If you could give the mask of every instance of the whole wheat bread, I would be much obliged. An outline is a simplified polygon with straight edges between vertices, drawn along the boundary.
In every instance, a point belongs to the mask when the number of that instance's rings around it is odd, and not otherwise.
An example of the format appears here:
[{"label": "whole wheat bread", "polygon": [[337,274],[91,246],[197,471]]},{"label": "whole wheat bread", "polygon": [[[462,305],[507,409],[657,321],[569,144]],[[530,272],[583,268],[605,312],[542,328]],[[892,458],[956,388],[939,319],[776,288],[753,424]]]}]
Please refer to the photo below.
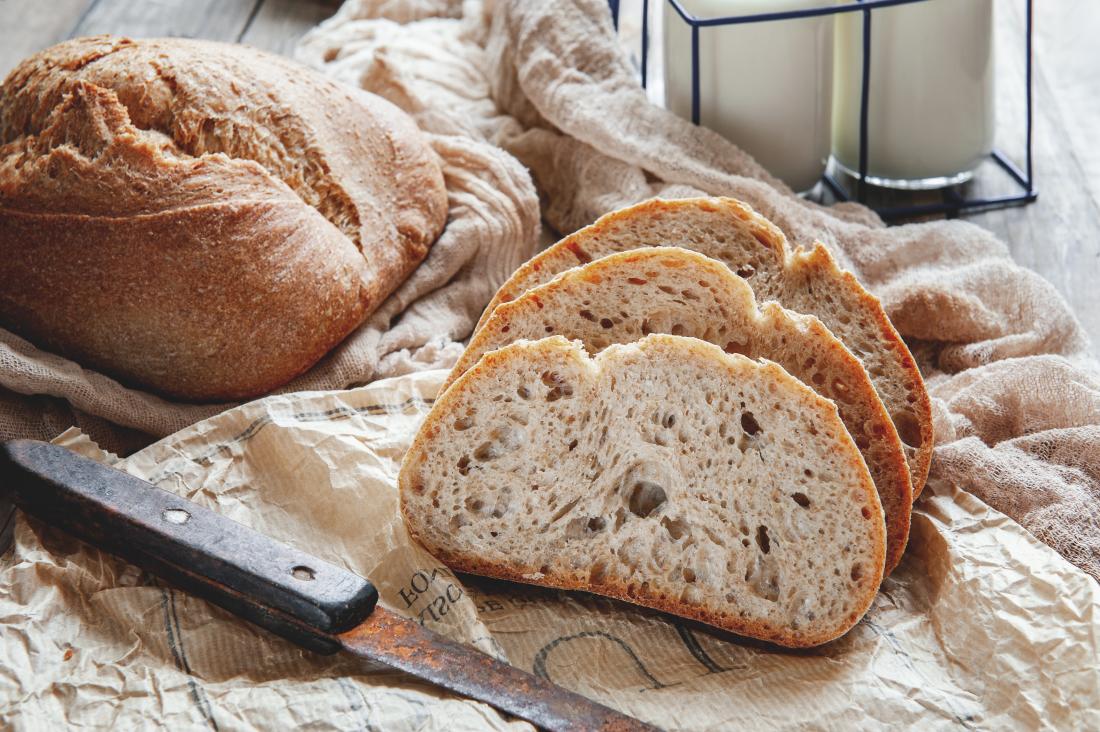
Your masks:
[{"label": "whole wheat bread", "polygon": [[758,309],[750,286],[720,262],[683,248],[642,248],[608,256],[564,272],[551,281],[497,307],[476,334],[448,378],[447,385],[475,364],[484,353],[520,339],[538,339],[553,334],[579,340],[591,354],[613,343],[629,343],[653,332],[696,337],[720,346],[727,352],[774,361],[822,396],[834,400],[872,475],[885,513],[887,528],[886,574],[900,562],[908,536],[913,491],[901,441],[863,366],[816,317],[796,314],[771,301]]},{"label": "whole wheat bread", "polygon": [[502,287],[483,315],[479,327],[498,304],[514,299],[527,290],[550,280],[557,273],[614,252],[649,246],[681,246],[720,260],[751,285],[759,301],[774,300],[794,311],[815,315],[863,362],[905,446],[914,494],[919,494],[927,477],[933,446],[931,405],[913,357],[885,314],[878,299],[865,290],[851,273],[842,271],[824,246],[791,252],[784,233],[745,204],[729,198],[700,198],[675,200],[651,200],[602,216],[598,221],[558,242],[522,266]]},{"label": "whole wheat bread", "polygon": [[741,634],[790,646],[812,646],[835,638],[850,629],[868,609],[882,578],[886,531],[877,494],[858,450],[830,403],[775,364],[754,361],[693,338],[653,334],[633,344],[611,346],[593,358],[582,347],[559,336],[515,343],[487,354],[438,399],[405,457],[399,479],[402,510],[410,532],[453,569],[523,582],[599,593],[699,620]]},{"label": "whole wheat bread", "polygon": [[187,39],[136,40],[104,36],[62,42],[21,62],[0,86],[0,309],[0,324],[37,344],[134,385],[184,400],[221,401],[252,397],[278,387],[311,366],[362,322],[419,265],[445,224],[448,200],[439,159],[411,118],[382,98],[336,83],[290,60],[240,46]]}]

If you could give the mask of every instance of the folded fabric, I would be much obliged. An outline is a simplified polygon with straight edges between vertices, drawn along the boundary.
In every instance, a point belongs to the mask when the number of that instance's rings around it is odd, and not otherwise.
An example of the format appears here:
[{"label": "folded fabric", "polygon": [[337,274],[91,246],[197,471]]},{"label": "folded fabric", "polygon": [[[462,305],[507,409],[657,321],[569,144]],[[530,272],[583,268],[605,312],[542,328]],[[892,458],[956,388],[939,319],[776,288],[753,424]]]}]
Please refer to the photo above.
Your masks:
[{"label": "folded fabric", "polygon": [[[346,388],[415,370],[451,365],[462,350],[457,342],[468,335],[485,305],[506,277],[534,252],[540,226],[537,199],[528,174],[511,155],[485,141],[459,134],[431,134],[432,145],[442,159],[449,198],[449,218],[445,229],[422,264],[372,316],[313,368],[274,393]],[[126,453],[235,405],[231,404],[192,404],[172,401],[119,383],[114,379],[40,348],[0,327],[0,439],[19,437],[48,439],[75,424],[108,449]]]},{"label": "folded fabric", "polygon": [[[725,195],[743,199],[778,225],[797,246],[820,240],[876,294],[916,355],[933,397],[939,443],[931,474],[954,482],[1002,510],[1094,576],[1100,575],[1100,373],[1082,330],[1060,294],[1040,276],[1013,263],[1005,246],[983,229],[958,220],[887,227],[868,209],[850,203],[826,208],[800,199],[733,144],[648,102],[619,46],[603,0],[492,1],[461,3],[447,0],[352,0],[302,41],[298,56],[337,78],[385,96],[414,116],[445,161],[451,213],[447,228],[423,265],[374,316],[316,367],[280,391],[344,388],[385,376],[452,364],[481,309],[504,278],[534,250],[541,215],[557,232],[570,232],[614,208],[654,196]],[[0,437],[49,437],[75,423],[109,449],[127,452],[231,406],[179,404],[129,388],[0,330]]]},{"label": "folded fabric", "polygon": [[505,148],[529,168],[538,187],[544,219],[558,232],[569,233],[610,210],[654,196],[726,195],[744,200],[782,229],[795,246],[821,241],[878,297],[917,357],[932,394],[939,442],[931,475],[948,479],[1011,516],[1096,578],[1100,574],[1100,370],[1081,328],[1058,291],[1037,274],[1013,263],[1005,246],[984,229],[958,220],[887,227],[868,209],[851,203],[826,208],[801,199],[730,142],[649,102],[617,40],[605,0],[495,0],[466,4],[461,18],[424,18],[437,3],[407,1],[399,18],[423,18],[406,24],[378,18],[389,4],[367,0],[352,0],[301,42],[299,57],[336,77],[386,97],[413,115],[425,129],[463,132]]}]

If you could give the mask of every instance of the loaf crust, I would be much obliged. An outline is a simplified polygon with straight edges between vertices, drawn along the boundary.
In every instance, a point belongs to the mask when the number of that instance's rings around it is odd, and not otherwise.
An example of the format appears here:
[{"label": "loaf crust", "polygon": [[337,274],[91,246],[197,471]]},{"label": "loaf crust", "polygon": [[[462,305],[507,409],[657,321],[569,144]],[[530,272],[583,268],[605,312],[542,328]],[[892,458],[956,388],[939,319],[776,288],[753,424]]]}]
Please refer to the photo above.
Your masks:
[{"label": "loaf crust", "polygon": [[788,311],[772,301],[758,309],[750,286],[719,261],[682,248],[654,247],[613,254],[564,272],[550,281],[498,306],[478,331],[446,381],[444,389],[488,352],[520,339],[536,340],[552,333],[580,341],[591,354],[613,343],[629,343],[649,333],[673,333],[707,340],[730,352],[773,361],[825,398],[832,399],[871,472],[885,513],[887,528],[886,574],[899,564],[908,539],[913,491],[902,443],[863,366],[817,318]]},{"label": "loaf crust", "polygon": [[95,36],[62,43],[27,59],[9,75],[0,91],[0,311],[0,323],[40,345],[133,384],[179,399],[199,401],[240,400],[268,392],[304,372],[351,331],[422,261],[446,221],[447,200],[439,160],[412,121],[385,100],[335,83],[286,59],[239,46],[183,39],[137,40]]},{"label": "loaf crust", "polygon": [[[611,346],[593,358],[560,336],[515,343],[488,353],[437,400],[404,458],[399,479],[402,511],[411,534],[453,569],[544,586],[591,591],[694,619],[737,633],[792,647],[819,645],[847,632],[869,608],[882,577],[886,530],[876,491],[858,452],[832,405],[774,364],[723,353],[717,346],[692,338],[653,334],[632,344]],[[817,437],[796,445],[802,432],[813,429]]]},{"label": "loaf crust", "polygon": [[741,201],[728,198],[696,198],[671,200],[652,199],[608,214],[550,247],[519,268],[502,287],[481,316],[479,329],[495,308],[562,272],[611,253],[647,246],[681,246],[720,260],[751,285],[758,301],[775,300],[790,310],[816,316],[863,362],[904,443],[914,497],[919,494],[926,482],[934,445],[931,404],[912,354],[886,315],[878,299],[866,290],[851,273],[841,270],[827,249],[820,243],[808,252],[800,248],[792,252],[782,231]]}]

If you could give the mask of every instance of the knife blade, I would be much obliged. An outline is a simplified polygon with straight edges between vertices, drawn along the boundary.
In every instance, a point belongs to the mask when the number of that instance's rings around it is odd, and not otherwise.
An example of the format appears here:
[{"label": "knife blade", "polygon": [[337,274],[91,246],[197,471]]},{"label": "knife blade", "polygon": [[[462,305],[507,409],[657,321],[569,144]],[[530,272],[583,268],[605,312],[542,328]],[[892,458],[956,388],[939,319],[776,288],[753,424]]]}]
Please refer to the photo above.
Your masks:
[{"label": "knife blade", "polygon": [[316,653],[346,652],[393,668],[521,718],[547,730],[624,732],[657,729],[464,645],[452,641],[377,605],[378,593],[369,580],[286,545],[150,483],[57,446],[33,440],[16,440],[0,444],[0,502],[11,499],[23,511]]}]

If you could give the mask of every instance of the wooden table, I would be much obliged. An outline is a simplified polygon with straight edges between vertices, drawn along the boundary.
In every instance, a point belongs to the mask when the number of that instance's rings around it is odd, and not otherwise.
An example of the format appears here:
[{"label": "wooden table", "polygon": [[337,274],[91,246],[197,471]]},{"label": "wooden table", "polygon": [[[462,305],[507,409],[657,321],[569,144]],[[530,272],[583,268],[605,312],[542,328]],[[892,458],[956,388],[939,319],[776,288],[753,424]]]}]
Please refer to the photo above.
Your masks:
[{"label": "wooden table", "polygon": [[[1042,274],[1060,290],[1077,312],[1094,344],[1100,344],[1100,146],[1094,138],[1100,123],[1100,59],[1094,40],[1100,36],[1100,4],[1093,0],[1039,0],[1036,4],[1035,130],[1034,145],[1039,201],[1029,206],[971,215],[966,218],[992,230],[1007,243],[1018,262]],[[288,54],[299,36],[335,11],[338,0],[33,0],[0,0],[5,21],[0,30],[0,75],[5,75],[21,58],[64,38],[101,32],[139,36],[187,36],[239,42]],[[1021,156],[1023,0],[998,0],[998,78],[1000,82],[998,143],[1015,157]],[[995,175],[981,181],[982,191],[1001,187]]]}]

